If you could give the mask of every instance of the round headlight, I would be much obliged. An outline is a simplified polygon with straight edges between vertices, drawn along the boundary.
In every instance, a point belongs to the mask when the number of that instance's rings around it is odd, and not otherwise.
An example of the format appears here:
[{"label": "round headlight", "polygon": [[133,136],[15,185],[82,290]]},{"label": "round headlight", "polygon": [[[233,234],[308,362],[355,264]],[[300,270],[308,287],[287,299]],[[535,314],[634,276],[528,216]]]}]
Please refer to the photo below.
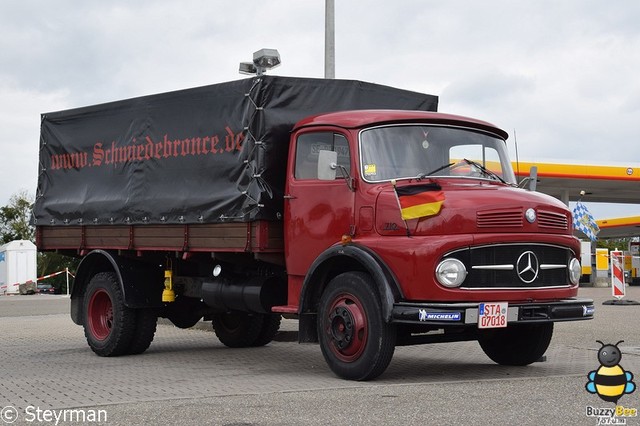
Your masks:
[{"label": "round headlight", "polygon": [[582,270],[581,265],[577,258],[574,258],[570,261],[569,266],[569,276],[571,283],[575,285],[579,284],[580,276],[581,278]]},{"label": "round headlight", "polygon": [[441,285],[451,288],[459,287],[463,282],[467,276],[467,272],[465,266],[460,260],[453,258],[449,258],[441,261],[436,268],[436,278]]}]

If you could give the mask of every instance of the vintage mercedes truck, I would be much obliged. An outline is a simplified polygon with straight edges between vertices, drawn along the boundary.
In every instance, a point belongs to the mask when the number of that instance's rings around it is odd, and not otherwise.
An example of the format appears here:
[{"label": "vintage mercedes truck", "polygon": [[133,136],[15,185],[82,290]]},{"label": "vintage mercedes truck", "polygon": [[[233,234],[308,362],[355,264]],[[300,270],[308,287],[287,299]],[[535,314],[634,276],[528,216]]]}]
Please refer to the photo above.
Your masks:
[{"label": "vintage mercedes truck", "polygon": [[558,200],[517,186],[506,148],[507,133],[485,121],[437,112],[437,97],[356,81],[259,76],[254,78],[45,114],[41,118],[39,178],[34,213],[38,249],[82,257],[71,293],[71,318],[83,328],[89,347],[101,357],[143,353],[153,341],[158,317],[167,318],[178,327],[188,328],[203,320],[211,321],[217,337],[228,347],[255,347],[270,343],[278,331],[282,316],[299,319],[299,342],[318,342],[328,366],[339,377],[355,380],[373,379],[385,371],[397,345],[476,340],[491,359],[503,365],[528,365],[542,357],[550,343],[555,322],[592,319],[594,312],[593,300],[578,298],[580,243],[572,234],[571,212]]}]

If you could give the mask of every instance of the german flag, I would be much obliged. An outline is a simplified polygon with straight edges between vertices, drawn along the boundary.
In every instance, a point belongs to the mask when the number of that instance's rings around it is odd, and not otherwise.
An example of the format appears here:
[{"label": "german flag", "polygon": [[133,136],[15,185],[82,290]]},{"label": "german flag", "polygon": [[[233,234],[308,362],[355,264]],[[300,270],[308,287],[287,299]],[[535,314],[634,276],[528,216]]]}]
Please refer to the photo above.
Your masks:
[{"label": "german flag", "polygon": [[440,186],[436,183],[429,183],[427,184],[413,185],[398,187],[394,186],[400,207],[401,211],[401,215],[403,220],[415,219],[423,217],[432,216],[438,214],[445,199],[444,194]]}]

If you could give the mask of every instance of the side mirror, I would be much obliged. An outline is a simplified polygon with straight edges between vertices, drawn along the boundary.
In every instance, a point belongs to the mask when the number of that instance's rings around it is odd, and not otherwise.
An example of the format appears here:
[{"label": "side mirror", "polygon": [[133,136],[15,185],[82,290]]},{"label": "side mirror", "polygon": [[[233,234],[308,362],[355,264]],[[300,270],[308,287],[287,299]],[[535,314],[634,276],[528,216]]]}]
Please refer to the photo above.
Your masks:
[{"label": "side mirror", "polygon": [[532,166],[530,170],[529,183],[529,190],[532,191],[536,191],[537,185],[537,166]]},{"label": "side mirror", "polygon": [[532,166],[530,170],[530,175],[522,180],[518,185],[519,188],[524,188],[528,183],[528,190],[531,191],[536,191],[537,185],[537,166]]},{"label": "side mirror", "polygon": [[333,151],[324,150],[320,150],[318,158],[318,166],[317,175],[319,180],[336,180],[337,158],[337,152]]}]

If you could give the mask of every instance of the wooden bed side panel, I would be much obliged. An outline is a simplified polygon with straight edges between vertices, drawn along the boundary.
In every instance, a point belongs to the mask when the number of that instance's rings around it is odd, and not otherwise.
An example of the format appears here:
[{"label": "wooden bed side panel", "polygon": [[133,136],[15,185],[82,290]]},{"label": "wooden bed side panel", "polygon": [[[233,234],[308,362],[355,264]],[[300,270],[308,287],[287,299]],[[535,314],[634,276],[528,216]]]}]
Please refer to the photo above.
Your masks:
[{"label": "wooden bed side panel", "polygon": [[38,226],[36,232],[39,250],[74,249],[79,251],[97,249],[196,251],[271,252],[280,252],[284,249],[283,226],[281,222],[257,221],[246,223],[191,224],[187,225],[118,225],[60,226]]}]

